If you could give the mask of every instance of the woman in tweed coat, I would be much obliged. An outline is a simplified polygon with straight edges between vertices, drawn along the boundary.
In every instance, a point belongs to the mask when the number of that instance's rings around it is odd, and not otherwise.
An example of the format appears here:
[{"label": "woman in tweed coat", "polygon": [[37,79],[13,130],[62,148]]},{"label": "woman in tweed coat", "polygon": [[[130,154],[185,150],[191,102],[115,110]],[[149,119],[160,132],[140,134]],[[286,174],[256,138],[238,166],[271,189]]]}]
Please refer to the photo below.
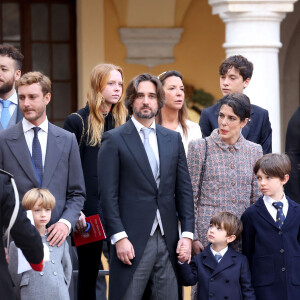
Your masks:
[{"label": "woman in tweed coat", "polygon": [[188,157],[188,165],[193,188],[195,213],[195,231],[193,245],[193,250],[197,255],[208,243],[206,239],[207,225],[209,224],[211,217],[220,211],[228,211],[240,217],[247,207],[248,207],[258,199],[260,195],[253,170],[254,165],[258,158],[262,157],[262,149],[260,145],[248,141],[241,135],[241,130],[247,123],[249,119],[251,108],[249,99],[245,94],[235,93],[222,99],[218,120],[219,128],[214,130],[210,136],[206,138],[207,142],[207,157],[206,166],[203,178],[201,191],[199,191],[199,186],[201,170],[205,155],[206,147],[205,139],[200,139],[193,141],[189,144]]}]

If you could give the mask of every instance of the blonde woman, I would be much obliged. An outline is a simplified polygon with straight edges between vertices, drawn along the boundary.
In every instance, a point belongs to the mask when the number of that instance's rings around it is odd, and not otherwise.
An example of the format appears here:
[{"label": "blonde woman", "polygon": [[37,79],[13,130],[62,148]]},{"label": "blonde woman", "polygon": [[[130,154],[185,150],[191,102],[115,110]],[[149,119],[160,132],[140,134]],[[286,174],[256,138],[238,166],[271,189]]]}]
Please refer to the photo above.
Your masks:
[{"label": "blonde woman", "polygon": [[[86,199],[83,212],[87,217],[98,213],[102,219],[97,187],[98,187],[97,176],[97,157],[103,132],[104,132],[119,126],[126,122],[127,110],[124,105],[122,99],[124,93],[123,86],[123,72],[120,67],[110,64],[98,64],[93,68],[90,78],[90,88],[87,95],[87,103],[85,107],[73,114],[69,115],[65,121],[64,128],[65,129],[75,134],[79,145],[82,164],[86,188]],[[78,300],[83,299],[96,299],[96,294],[95,289],[99,266],[101,261],[102,241],[101,241],[77,247],[79,267],[78,286]]]}]

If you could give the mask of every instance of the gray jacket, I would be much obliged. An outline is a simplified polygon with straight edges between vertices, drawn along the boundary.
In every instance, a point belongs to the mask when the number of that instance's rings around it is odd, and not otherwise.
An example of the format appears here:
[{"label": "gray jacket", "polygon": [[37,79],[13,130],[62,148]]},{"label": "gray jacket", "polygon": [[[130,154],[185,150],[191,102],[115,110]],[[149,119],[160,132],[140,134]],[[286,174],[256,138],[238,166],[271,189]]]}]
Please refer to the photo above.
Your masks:
[{"label": "gray jacket", "polygon": [[18,268],[18,261],[17,248],[13,241],[10,245],[9,260],[9,271],[17,290],[20,295],[22,300],[41,300],[39,299],[48,300],[66,300],[70,299],[68,289],[71,280],[72,270],[72,266],[69,251],[69,247],[67,242],[65,242],[59,247],[51,247],[46,241],[46,237],[42,237],[42,241],[49,247],[50,254],[50,258],[49,262],[46,262],[42,271],[43,272],[37,272],[30,270],[20,274],[17,274]]}]

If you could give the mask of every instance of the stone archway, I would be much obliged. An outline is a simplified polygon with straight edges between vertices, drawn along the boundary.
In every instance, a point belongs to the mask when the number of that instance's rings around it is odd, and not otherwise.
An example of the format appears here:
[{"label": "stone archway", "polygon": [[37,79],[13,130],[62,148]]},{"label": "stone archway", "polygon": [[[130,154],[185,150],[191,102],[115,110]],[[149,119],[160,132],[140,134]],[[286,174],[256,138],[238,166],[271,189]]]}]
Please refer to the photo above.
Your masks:
[{"label": "stone archway", "polygon": [[281,120],[282,150],[284,152],[286,130],[289,119],[300,104],[300,28],[300,2],[298,1],[294,6],[294,12],[287,15],[285,20],[282,22],[281,31],[281,37],[283,46],[279,55],[280,77]]}]

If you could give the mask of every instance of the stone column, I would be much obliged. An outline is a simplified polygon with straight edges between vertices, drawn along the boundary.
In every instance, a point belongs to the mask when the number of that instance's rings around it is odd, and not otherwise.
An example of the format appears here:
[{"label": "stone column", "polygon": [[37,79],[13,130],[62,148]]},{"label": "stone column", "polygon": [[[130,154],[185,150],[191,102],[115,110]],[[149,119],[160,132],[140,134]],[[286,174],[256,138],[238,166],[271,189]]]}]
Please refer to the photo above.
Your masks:
[{"label": "stone column", "polygon": [[249,96],[251,102],[268,110],[273,132],[273,152],[281,153],[280,120],[279,71],[278,62],[278,52],[281,47],[280,38],[280,23],[285,17],[287,12],[293,12],[293,4],[298,0],[280,0],[282,1],[260,0],[256,1],[250,0],[208,0],[213,9],[213,14],[218,14],[226,26],[226,33],[224,47],[226,51],[226,56],[240,54],[248,58],[254,65],[254,72],[249,86],[245,89],[245,93]]}]

